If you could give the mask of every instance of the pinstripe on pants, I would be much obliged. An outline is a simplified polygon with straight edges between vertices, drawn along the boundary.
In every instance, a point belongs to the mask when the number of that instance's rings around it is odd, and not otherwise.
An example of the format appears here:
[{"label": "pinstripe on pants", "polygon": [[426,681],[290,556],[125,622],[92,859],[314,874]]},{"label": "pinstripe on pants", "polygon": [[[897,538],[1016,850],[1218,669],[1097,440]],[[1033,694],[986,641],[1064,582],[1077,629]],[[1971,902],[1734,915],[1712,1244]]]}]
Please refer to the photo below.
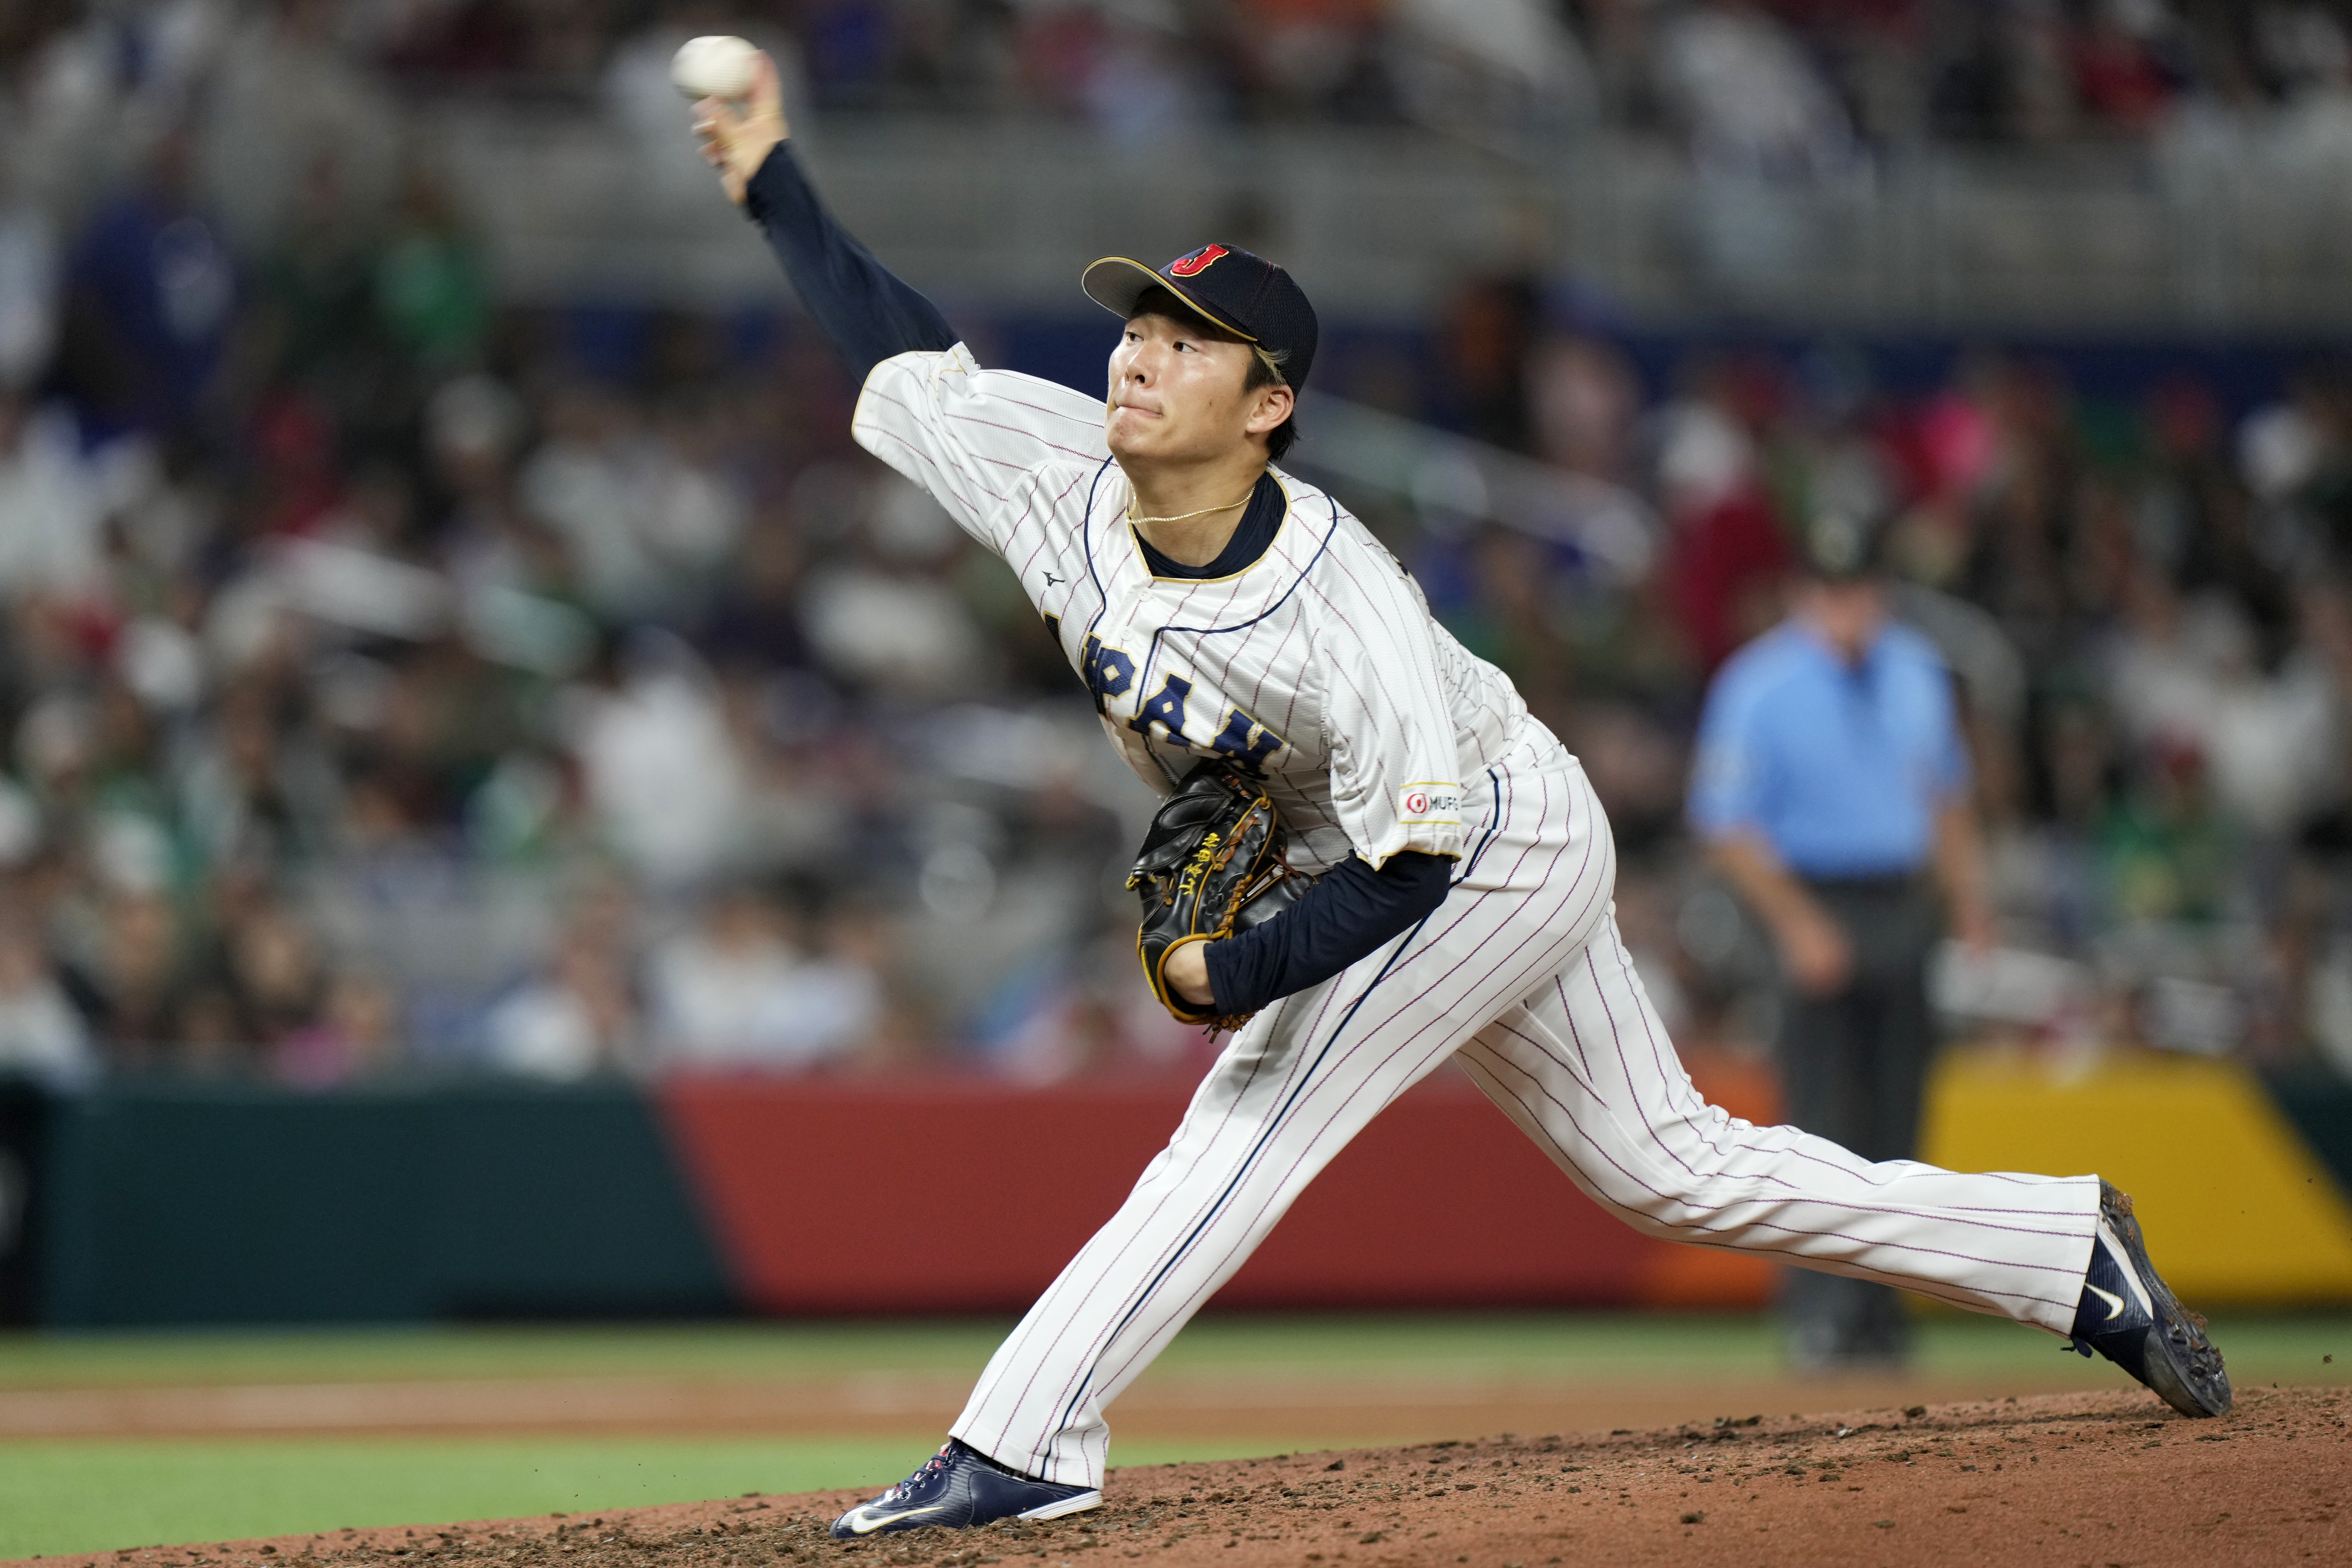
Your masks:
[{"label": "pinstripe on pants", "polygon": [[1637,980],[1611,914],[1614,845],[1580,764],[1539,725],[1525,720],[1512,750],[1470,785],[1463,820],[1476,825],[1452,894],[1423,924],[1323,984],[1284,999],[1237,1032],[1118,1213],[1088,1241],[992,1359],[952,1434],[1003,1463],[1053,1481],[1099,1486],[1108,1458],[1106,1407],[1249,1256],[1315,1174],[1382,1109],[1450,1055],[1587,1194],[1646,1235],[1773,1255],[1781,1261],[1880,1281],[2063,1332],[2071,1326],[2098,1212],[2097,1178],[1953,1173],[1907,1161],[1873,1164],[1791,1127],[1757,1128],[1706,1103],[1689,1082]]}]

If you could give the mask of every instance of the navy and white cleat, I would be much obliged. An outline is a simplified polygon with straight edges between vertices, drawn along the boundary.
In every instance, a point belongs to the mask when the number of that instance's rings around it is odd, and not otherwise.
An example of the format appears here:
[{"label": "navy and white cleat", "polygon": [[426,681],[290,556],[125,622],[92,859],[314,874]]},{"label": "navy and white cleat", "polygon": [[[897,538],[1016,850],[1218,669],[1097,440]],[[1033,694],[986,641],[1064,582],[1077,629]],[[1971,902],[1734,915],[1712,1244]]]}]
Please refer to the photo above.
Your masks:
[{"label": "navy and white cleat", "polygon": [[1100,1489],[1036,1480],[1005,1468],[957,1439],[951,1439],[914,1473],[877,1498],[845,1513],[830,1528],[833,1538],[847,1540],[934,1526],[958,1528],[984,1525],[1002,1519],[1048,1520],[1093,1509],[1101,1503]]},{"label": "navy and white cleat", "polygon": [[2230,1410],[2233,1397],[2221,1351],[2206,1336],[2204,1320],[2184,1309],[2154,1270],[2129,1196],[2103,1181],[2099,1226],[2070,1345],[2087,1359],[2095,1351],[2124,1368],[2182,1415],[2194,1417],[2217,1416]]}]

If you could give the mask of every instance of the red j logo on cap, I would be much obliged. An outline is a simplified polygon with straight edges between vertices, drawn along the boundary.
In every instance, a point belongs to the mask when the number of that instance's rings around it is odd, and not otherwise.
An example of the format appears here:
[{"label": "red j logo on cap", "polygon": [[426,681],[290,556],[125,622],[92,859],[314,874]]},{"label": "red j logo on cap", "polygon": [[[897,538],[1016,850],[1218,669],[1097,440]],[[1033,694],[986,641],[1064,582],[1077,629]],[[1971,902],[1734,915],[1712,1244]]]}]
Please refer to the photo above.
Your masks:
[{"label": "red j logo on cap", "polygon": [[1227,248],[1220,245],[1212,244],[1171,263],[1168,271],[1176,277],[1188,278],[1195,276],[1220,258],[1229,254]]}]

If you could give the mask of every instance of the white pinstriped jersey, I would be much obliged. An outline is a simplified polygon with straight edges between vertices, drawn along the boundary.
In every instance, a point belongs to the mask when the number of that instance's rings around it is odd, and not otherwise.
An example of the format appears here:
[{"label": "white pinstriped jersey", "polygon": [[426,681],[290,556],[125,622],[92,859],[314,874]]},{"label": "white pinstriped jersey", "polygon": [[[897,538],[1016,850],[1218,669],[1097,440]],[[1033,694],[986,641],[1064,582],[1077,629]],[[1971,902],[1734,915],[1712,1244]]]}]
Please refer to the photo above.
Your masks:
[{"label": "white pinstriped jersey", "polygon": [[1244,571],[1213,581],[1153,576],[1127,519],[1131,489],[1104,446],[1102,400],[1035,377],[980,368],[961,343],[950,351],[907,353],[877,365],[866,381],[852,427],[859,443],[934,496],[961,525],[1007,560],[1092,693],[1107,731],[1132,769],[1161,794],[1202,758],[1223,755],[1262,778],[1293,838],[1292,863],[1318,872],[1356,853],[1377,867],[1400,849],[1460,857],[1462,784],[1503,754],[1527,710],[1506,676],[1463,648],[1433,617],[1417,585],[1364,526],[1327,494],[1277,472],[1289,506],[1269,549]]}]

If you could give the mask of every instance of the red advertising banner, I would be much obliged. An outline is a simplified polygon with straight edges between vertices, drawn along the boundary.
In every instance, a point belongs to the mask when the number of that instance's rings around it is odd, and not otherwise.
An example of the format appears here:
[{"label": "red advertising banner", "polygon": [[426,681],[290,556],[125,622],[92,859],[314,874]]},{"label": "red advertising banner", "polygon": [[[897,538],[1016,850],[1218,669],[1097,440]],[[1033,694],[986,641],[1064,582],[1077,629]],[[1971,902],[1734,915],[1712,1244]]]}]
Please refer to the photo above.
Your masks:
[{"label": "red advertising banner", "polygon": [[[735,1285],[753,1310],[781,1313],[1017,1310],[1025,1307],[1119,1202],[1181,1117],[1192,1086],[1162,1080],[1082,1083],[1041,1089],[936,1080],[821,1081],[709,1078],[671,1081],[660,1090],[663,1117]],[[1444,1070],[1391,1107],[1325,1171],[1216,1301],[1223,1307],[1424,1307],[1651,1304],[1755,1306],[1769,1295],[1770,1268],[1756,1260],[1645,1239],[1596,1207],[1459,1074]],[[1692,1071],[1708,1098],[1753,1121],[1774,1121],[1778,1100],[1768,1070],[1747,1063],[1699,1060]]]}]

